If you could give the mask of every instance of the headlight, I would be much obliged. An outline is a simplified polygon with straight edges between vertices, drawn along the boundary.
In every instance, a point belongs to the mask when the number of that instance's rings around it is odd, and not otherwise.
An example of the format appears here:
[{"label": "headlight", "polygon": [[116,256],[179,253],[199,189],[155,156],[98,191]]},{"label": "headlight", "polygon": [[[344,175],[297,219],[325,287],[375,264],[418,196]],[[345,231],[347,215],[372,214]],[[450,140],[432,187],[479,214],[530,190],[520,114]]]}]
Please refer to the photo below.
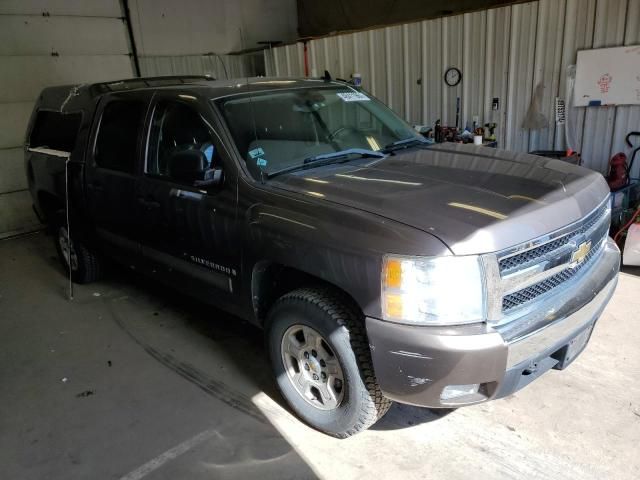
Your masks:
[{"label": "headlight", "polygon": [[485,314],[481,259],[477,256],[412,257],[389,255],[383,259],[382,284],[382,311],[384,320],[420,325],[447,325],[464,324],[484,321]]}]

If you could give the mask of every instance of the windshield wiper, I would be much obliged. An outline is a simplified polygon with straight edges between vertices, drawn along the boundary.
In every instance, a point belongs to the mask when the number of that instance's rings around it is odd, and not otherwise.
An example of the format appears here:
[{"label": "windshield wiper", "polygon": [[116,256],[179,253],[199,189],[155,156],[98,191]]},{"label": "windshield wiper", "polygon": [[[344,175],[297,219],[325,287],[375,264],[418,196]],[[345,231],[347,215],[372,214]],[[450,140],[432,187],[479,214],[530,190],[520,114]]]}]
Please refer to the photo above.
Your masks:
[{"label": "windshield wiper", "polygon": [[427,145],[430,143],[425,140],[415,137],[410,137],[410,138],[399,140],[385,146],[382,150],[384,152],[389,152],[403,148],[408,148],[417,144]]},{"label": "windshield wiper", "polygon": [[307,164],[326,159],[333,159],[340,158],[351,155],[357,155],[361,158],[373,157],[382,158],[386,156],[383,152],[365,149],[357,148],[352,148],[334,152],[313,156],[305,158],[303,163]]},{"label": "windshield wiper", "polygon": [[387,155],[380,151],[357,148],[353,148],[345,150],[312,156],[304,159],[302,164],[293,165],[267,174],[267,178],[270,179],[278,175],[295,171],[318,167],[346,161],[351,157],[360,158],[383,158]]}]

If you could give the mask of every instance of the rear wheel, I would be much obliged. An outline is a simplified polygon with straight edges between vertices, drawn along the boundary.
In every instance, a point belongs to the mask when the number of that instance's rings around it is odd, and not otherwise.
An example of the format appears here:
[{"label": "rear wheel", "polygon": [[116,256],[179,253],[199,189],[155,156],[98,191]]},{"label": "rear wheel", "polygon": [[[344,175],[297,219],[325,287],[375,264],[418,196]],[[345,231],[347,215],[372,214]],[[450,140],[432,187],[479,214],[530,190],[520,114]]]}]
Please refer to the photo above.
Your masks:
[{"label": "rear wheel", "polygon": [[79,284],[89,283],[95,281],[100,277],[101,269],[99,258],[80,240],[74,237],[67,227],[65,214],[62,211],[57,217],[56,223],[54,227],[55,244],[61,262],[67,274],[71,272],[72,281]]},{"label": "rear wheel", "polygon": [[375,379],[368,342],[361,313],[348,300],[338,293],[326,288],[305,288],[293,291],[280,298],[269,312],[266,331],[268,348],[277,383],[284,397],[295,413],[309,425],[325,433],[340,438],[345,438],[368,428],[384,415],[391,405],[391,401],[384,397]]}]

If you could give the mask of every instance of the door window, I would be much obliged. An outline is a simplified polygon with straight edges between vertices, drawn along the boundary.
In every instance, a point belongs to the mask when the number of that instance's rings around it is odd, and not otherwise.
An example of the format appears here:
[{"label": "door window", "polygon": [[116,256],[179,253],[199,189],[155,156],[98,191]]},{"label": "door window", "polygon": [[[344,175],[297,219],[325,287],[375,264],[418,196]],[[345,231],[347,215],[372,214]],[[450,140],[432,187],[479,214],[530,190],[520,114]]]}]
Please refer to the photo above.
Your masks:
[{"label": "door window", "polygon": [[220,167],[219,153],[213,141],[210,129],[197,111],[188,105],[178,102],[159,102],[154,112],[149,143],[146,172],[152,175],[169,178],[181,182],[185,181],[185,169],[192,167],[180,163],[198,161],[203,173]]},{"label": "door window", "polygon": [[143,125],[146,108],[146,102],[135,100],[116,100],[108,103],[103,112],[95,147],[95,162],[99,167],[133,174],[135,170],[135,163],[139,135]]}]

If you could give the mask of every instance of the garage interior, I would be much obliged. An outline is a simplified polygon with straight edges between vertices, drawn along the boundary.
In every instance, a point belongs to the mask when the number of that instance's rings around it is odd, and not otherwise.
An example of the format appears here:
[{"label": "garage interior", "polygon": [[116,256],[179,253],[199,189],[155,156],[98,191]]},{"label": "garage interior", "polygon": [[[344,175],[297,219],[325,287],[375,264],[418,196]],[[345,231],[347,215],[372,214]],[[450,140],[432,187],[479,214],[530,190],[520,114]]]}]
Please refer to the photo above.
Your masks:
[{"label": "garage interior", "polygon": [[[580,83],[575,67],[579,50],[640,46],[640,0],[434,1],[315,2],[304,0],[190,0],[177,3],[165,0],[27,0],[0,1],[0,361],[0,461],[5,479],[111,478],[125,480],[171,478],[363,478],[378,474],[388,478],[467,478],[474,474],[494,478],[639,478],[640,427],[640,359],[636,309],[640,308],[640,268],[631,259],[640,246],[640,229],[633,223],[638,205],[640,158],[632,159],[640,143],[640,121],[640,93],[630,104],[575,106],[573,89]],[[515,153],[540,152],[609,175],[610,159],[620,152],[627,157],[626,184],[612,188],[612,235],[617,233],[625,257],[616,292],[602,315],[586,350],[565,372],[551,372],[507,398],[454,410],[434,410],[395,403],[387,415],[370,429],[346,440],[331,438],[305,425],[290,412],[273,379],[261,331],[243,320],[198,302],[125,268],[110,263],[104,279],[90,285],[74,285],[74,300],[68,300],[68,278],[57,258],[53,239],[33,210],[24,163],[25,133],[34,104],[43,88],[58,85],[79,85],[138,77],[205,75],[218,79],[254,77],[320,77],[325,74],[361,85],[432,141],[439,134],[456,142],[466,127],[468,140],[480,131],[481,142]],[[455,68],[461,79],[448,83],[446,73]],[[640,75],[640,60],[628,66]]]}]

